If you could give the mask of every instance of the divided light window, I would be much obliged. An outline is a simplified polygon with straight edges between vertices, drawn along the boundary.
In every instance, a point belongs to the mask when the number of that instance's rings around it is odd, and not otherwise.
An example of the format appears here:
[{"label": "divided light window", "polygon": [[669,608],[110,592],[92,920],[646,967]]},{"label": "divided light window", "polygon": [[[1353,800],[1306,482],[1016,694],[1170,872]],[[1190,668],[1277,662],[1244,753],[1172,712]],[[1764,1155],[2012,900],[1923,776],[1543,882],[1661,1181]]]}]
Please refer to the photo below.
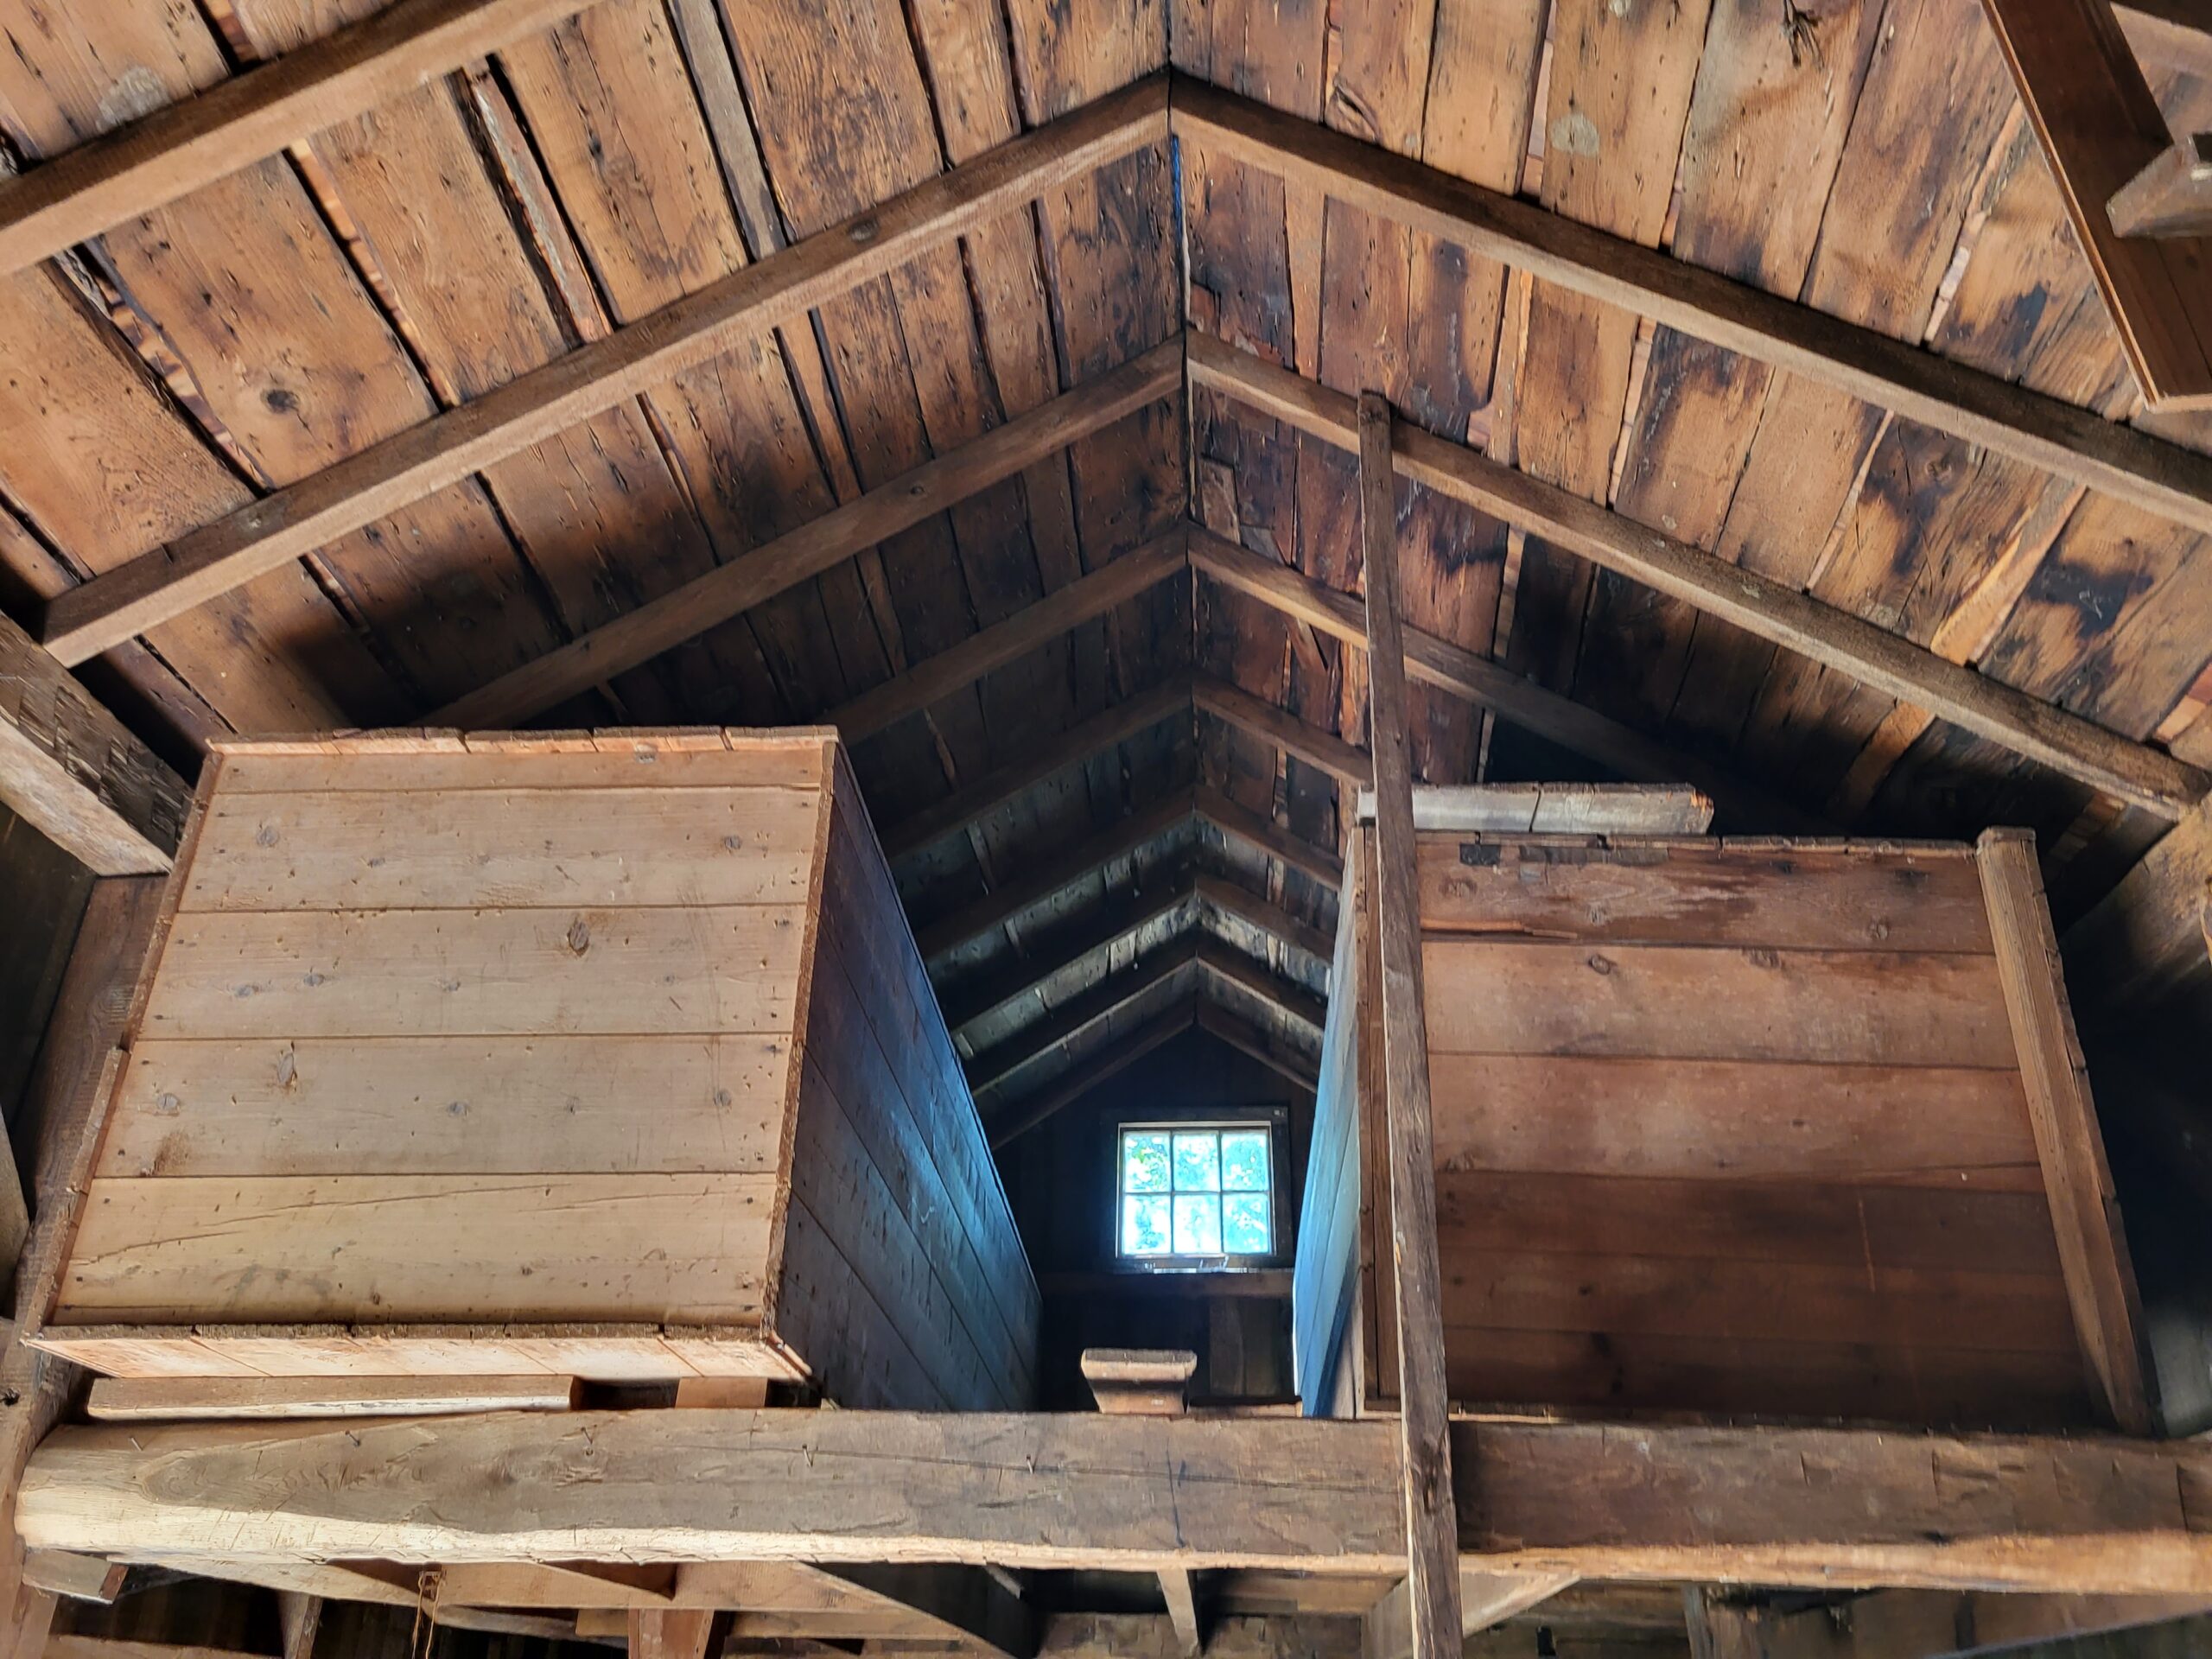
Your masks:
[{"label": "divided light window", "polygon": [[1265,1124],[1123,1128],[1119,1140],[1120,1254],[1130,1259],[1267,1256],[1274,1252],[1270,1130]]}]

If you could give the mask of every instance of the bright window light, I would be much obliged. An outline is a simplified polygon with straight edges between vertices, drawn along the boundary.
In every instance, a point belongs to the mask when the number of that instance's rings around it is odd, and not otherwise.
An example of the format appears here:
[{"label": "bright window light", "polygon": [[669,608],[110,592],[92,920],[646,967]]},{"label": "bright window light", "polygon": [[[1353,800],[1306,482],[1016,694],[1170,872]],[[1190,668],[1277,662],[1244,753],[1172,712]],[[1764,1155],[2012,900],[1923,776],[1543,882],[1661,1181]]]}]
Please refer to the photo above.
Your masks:
[{"label": "bright window light", "polygon": [[1119,1161],[1120,1253],[1133,1259],[1263,1256],[1274,1251],[1269,1130],[1264,1126],[1127,1127],[1121,1133]]}]

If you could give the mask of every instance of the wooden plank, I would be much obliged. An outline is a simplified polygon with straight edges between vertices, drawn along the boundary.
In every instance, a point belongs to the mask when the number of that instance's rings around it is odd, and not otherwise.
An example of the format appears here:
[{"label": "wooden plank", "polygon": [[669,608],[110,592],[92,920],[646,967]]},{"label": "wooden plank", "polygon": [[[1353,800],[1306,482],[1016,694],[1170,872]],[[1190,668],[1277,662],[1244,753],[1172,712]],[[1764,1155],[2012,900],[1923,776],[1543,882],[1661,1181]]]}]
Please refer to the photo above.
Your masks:
[{"label": "wooden plank", "polygon": [[122,1592],[129,1573],[129,1564],[67,1551],[34,1549],[26,1555],[22,1570],[23,1582],[51,1595],[111,1605]]},{"label": "wooden plank", "polygon": [[2202,532],[2212,532],[2212,461],[2101,416],[1855,324],[1471,183],[1213,86],[1179,78],[1173,88],[1172,128],[1187,143],[1321,187],[1334,199],[1430,232],[1444,241],[1885,409]]},{"label": "wooden plank", "polygon": [[1199,900],[1224,914],[1259,930],[1326,964],[1335,955],[1332,937],[1295,918],[1271,900],[1254,893],[1230,879],[1201,872],[1195,879],[1195,892]]},{"label": "wooden plank", "polygon": [[1103,1021],[1200,958],[1198,934],[1186,931],[1121,972],[1109,975],[1039,1020],[976,1056],[968,1065],[970,1087],[979,1096],[1002,1090],[1020,1071]]},{"label": "wooden plank", "polygon": [[2212,900],[2212,798],[2208,798],[2158,841],[2103,899],[2067,931],[2064,957],[2091,1025],[2123,1023],[2204,973],[2208,954],[2202,919],[2205,905]]},{"label": "wooden plank", "polygon": [[1186,1391],[1197,1368],[1197,1355],[1191,1351],[1091,1348],[1084,1350],[1079,1358],[1079,1370],[1102,1413],[1179,1417],[1186,1408]]},{"label": "wooden plank", "polygon": [[[131,1050],[95,1172],[99,1176],[287,1175],[774,1172],[792,1048],[788,1036],[630,1037],[518,1035],[512,1037],[145,1040]],[[643,1099],[654,1101],[649,1132],[636,1113]]]},{"label": "wooden plank", "polygon": [[1105,907],[1070,948],[1046,962],[1018,962],[977,986],[943,998],[946,1028],[956,1033],[982,1020],[1002,1013],[1016,1002],[1034,996],[1043,1007],[1042,988],[1051,980],[1106,952],[1190,903],[1195,888],[1188,884],[1145,888],[1128,896],[1111,894]]},{"label": "wooden plank", "polygon": [[488,790],[569,791],[636,787],[817,791],[823,785],[832,728],[810,727],[666,732],[626,729],[593,733],[474,733],[409,730],[325,738],[218,740],[213,747],[224,759],[226,796],[353,791],[371,793]]},{"label": "wooden plank", "polygon": [[[491,1415],[413,1422],[65,1427],[44,1441],[26,1471],[19,1519],[30,1545],[122,1556],[505,1560],[609,1559],[857,1561],[919,1559],[1031,1568],[1254,1567],[1379,1577],[1394,1572],[1405,1544],[1395,1425],[1300,1420],[702,1410]],[[2112,1594],[2212,1593],[2212,1543],[2194,1500],[2212,1474],[2207,1443],[1834,1430],[1485,1422],[1456,1427],[1471,1489],[1458,1543],[1482,1571],[1573,1570],[1589,1580],[1751,1581],[1832,1590],[1886,1584]],[[404,1466],[405,1482],[335,1479],[338,1468]]]},{"label": "wooden plank", "polygon": [[1196,1659],[1205,1645],[1206,1630],[1201,1622],[1192,1573],[1185,1568],[1173,1567],[1162,1569],[1157,1575],[1177,1643],[1185,1659]]},{"label": "wooden plank", "polygon": [[1185,569],[1185,535],[1179,526],[1021,608],[1010,616],[855,698],[829,716],[848,741],[856,742],[893,726],[997,669],[1015,661],[1084,624],[1114,610]]},{"label": "wooden plank", "polygon": [[2132,237],[2116,229],[2105,207],[2127,184],[2173,149],[2164,115],[2108,0],[1984,0],[1984,10],[1995,33],[2069,216],[2147,405],[2154,410],[2212,408],[2212,238]]},{"label": "wooden plank", "polygon": [[2187,136],[2164,150],[2111,196],[2106,209],[2113,231],[2120,237],[2184,237],[2198,238],[2212,236],[2212,133],[2202,132]]},{"label": "wooden plank", "polygon": [[1226,984],[1235,986],[1271,1007],[1293,1023],[1306,1027],[1315,1045],[1319,1044],[1326,1014],[1326,1005],[1297,983],[1279,978],[1265,965],[1208,935],[1199,944],[1198,959],[1202,969]]},{"label": "wooden plank", "polygon": [[181,833],[189,793],[183,783],[148,748],[13,621],[0,615],[0,802],[98,875],[149,874],[168,870]]},{"label": "wooden plank", "polygon": [[197,912],[178,918],[142,1027],[148,1037],[282,1038],[569,1033],[783,1033],[791,1029],[805,909],[789,905],[630,910],[310,912],[291,914]]},{"label": "wooden plank", "polygon": [[542,790],[406,791],[379,798],[350,790],[219,798],[212,801],[179,905],[181,912],[614,907],[794,903],[806,897],[819,814],[826,809],[821,791],[799,789],[714,790],[664,786],[582,791],[555,804]]},{"label": "wooden plank", "polygon": [[894,861],[968,827],[1021,796],[1035,785],[1065,769],[1081,765],[1143,732],[1179,715],[1187,721],[1191,705],[1188,676],[1179,675],[1113,705],[1020,758],[955,791],[944,800],[883,832],[885,855]]},{"label": "wooden plank", "polygon": [[56,1325],[128,1319],[179,1324],[199,1320],[664,1320],[700,1324],[756,1322],[779,1182],[772,1176],[569,1174],[547,1177],[416,1176],[185,1178],[94,1181],[64,1276]]},{"label": "wooden plank", "polygon": [[918,944],[925,961],[936,961],[970,940],[1002,925],[1048,899],[1187,822],[1192,810],[1190,796],[1176,791],[1123,818],[1052,861],[917,930]]},{"label": "wooden plank", "polygon": [[[78,662],[440,490],[767,330],[790,324],[819,305],[1124,154],[1161,141],[1165,129],[1165,83],[1143,80],[754,264],[459,407],[445,411],[59,596],[49,607],[40,641],[67,664]],[[542,696],[541,709],[562,700],[557,683],[584,689],[696,632],[679,630],[689,615],[706,627],[789,584],[780,577],[761,593],[765,566],[836,563],[819,550],[842,543],[842,558],[957,499],[995,467],[1001,478],[1128,409],[1109,413],[1113,391],[1145,379],[1149,357],[995,431],[940,460],[925,476],[945,499],[863,497],[779,544],[779,559],[762,560],[761,550],[708,578],[715,613],[702,594],[683,588],[531,665],[529,682],[496,681],[502,705]],[[476,712],[451,724],[499,725],[487,688],[454,707]],[[1162,394],[1164,384],[1128,407]],[[1173,361],[1157,362],[1171,379]]]},{"label": "wooden plank", "polygon": [[[1713,803],[1688,785],[1547,784],[1423,785],[1414,794],[1414,821],[1417,832],[1527,833],[1594,836],[1693,836],[1704,835],[1712,822]],[[1373,791],[1362,790],[1356,813],[1361,822],[1373,821]]]},{"label": "wooden plank", "polygon": [[441,1383],[421,1378],[362,1376],[317,1378],[96,1378],[86,1402],[86,1414],[98,1422],[450,1414],[494,1410],[569,1410],[578,1402],[574,1379],[543,1376],[472,1377],[462,1383]]},{"label": "wooden plank", "polygon": [[1109,1077],[1189,1028],[1198,1015],[1194,1004],[1185,1002],[1171,1009],[1105,1049],[1086,1057],[1077,1075],[1057,1082],[1038,1096],[1019,1096],[993,1115],[987,1129],[995,1153],[1082,1098]]},{"label": "wooden plank", "polygon": [[404,0],[403,3],[92,141],[0,184],[0,275],[12,274],[224,177],[353,114],[391,100],[580,9],[581,0]]},{"label": "wooden plank", "polygon": [[[1470,1637],[1530,1611],[1575,1582],[1572,1573],[1497,1574],[1463,1564],[1459,1573],[1463,1636]],[[1362,1616],[1362,1659],[1410,1659],[1413,1640],[1409,1580],[1402,1580]]]},{"label": "wooden plank", "polygon": [[1545,1053],[2013,1069],[2018,1065],[1996,963],[1987,957],[1862,951],[1800,951],[1438,938],[1424,949],[1431,1044],[1438,1053]]},{"label": "wooden plank", "polygon": [[[1499,717],[1633,779],[1651,782],[1687,781],[1726,804],[1738,823],[1774,830],[1813,831],[1825,827],[1820,819],[1685,751],[1676,750],[1433,633],[1405,627],[1407,671],[1412,677],[1495,711]],[[1321,632],[1363,651],[1365,637],[1361,601],[1320,580],[1194,526],[1189,535],[1193,569]]]},{"label": "wooden plank", "polygon": [[1218,791],[1201,784],[1195,792],[1196,812],[1203,821],[1329,889],[1336,889],[1342,873],[1342,859],[1331,850],[1325,850],[1263,817],[1243,807]]},{"label": "wooden plank", "polygon": [[1682,842],[1606,849],[1539,839],[1487,836],[1475,842],[1445,835],[1424,835],[1418,844],[1422,927],[1429,934],[1480,934],[1624,944],[1730,944],[1765,948],[1986,953],[1992,946],[1976,866],[1960,847],[1866,843]]},{"label": "wooden plank", "polygon": [[2069,1007],[2031,833],[1995,829],[1985,831],[1976,845],[1999,975],[2028,1100],[2079,1341],[2113,1421],[2128,1433],[2148,1434],[2158,1428],[2155,1386],[2124,1228]]},{"label": "wooden plank", "polygon": [[1370,717],[1376,801],[1376,880],[1372,906],[1378,939],[1392,1245],[1408,1559],[1408,1614],[1413,1659],[1441,1659],[1458,1651],[1461,1638],[1452,1447],[1446,1431],[1448,1398],[1442,1330],[1443,1300],[1438,1257],[1429,1065],[1404,658],[1398,606],[1397,511],[1390,410],[1380,393],[1366,392],[1358,402],[1361,518],[1370,671]]},{"label": "wooden plank", "polygon": [[632,1659],[707,1659],[717,1614],[711,1609],[678,1609],[659,1610],[632,1609],[627,1615],[628,1650]]},{"label": "wooden plank", "polygon": [[[1393,465],[1403,476],[1542,537],[1592,563],[1679,600],[2061,772],[2167,819],[2177,819],[2212,786],[2212,778],[2158,749],[2127,739],[1942,657],[1847,612],[1489,460],[1466,448],[1406,425],[1395,433]],[[1188,346],[1192,381],[1228,392],[1320,439],[1345,448],[1355,441],[1353,400],[1203,335],[1192,334]]]},{"label": "wooden plank", "polygon": [[1193,701],[1198,709],[1215,715],[1287,754],[1332,776],[1348,788],[1364,788],[1371,782],[1371,766],[1364,750],[1331,734],[1307,725],[1294,713],[1217,677],[1201,675],[1193,680]]}]

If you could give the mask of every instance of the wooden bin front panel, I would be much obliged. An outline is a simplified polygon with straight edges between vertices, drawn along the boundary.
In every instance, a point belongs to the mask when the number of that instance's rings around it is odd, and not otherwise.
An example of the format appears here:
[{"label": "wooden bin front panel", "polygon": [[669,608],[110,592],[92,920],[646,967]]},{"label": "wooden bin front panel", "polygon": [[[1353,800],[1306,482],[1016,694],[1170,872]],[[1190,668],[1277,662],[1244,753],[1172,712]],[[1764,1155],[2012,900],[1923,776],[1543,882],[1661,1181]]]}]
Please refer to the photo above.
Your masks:
[{"label": "wooden bin front panel", "polygon": [[[1679,842],[1611,845],[1429,834],[1421,839],[1421,907],[1447,1360],[1452,1397],[1464,1402],[1853,1417],[1928,1424],[2074,1425],[2093,1411],[1976,866],[1970,849]],[[1363,1084],[1367,1401],[1387,1405],[1395,1389],[1388,1225],[1379,1090]]]},{"label": "wooden bin front panel", "polygon": [[[660,1325],[759,1335],[774,1268],[804,941],[826,835],[828,739],[817,734],[636,743],[518,740],[509,747],[238,746],[225,753],[188,849],[49,1323],[57,1345],[83,1325],[200,1326],[150,1357],[146,1344],[85,1342],[83,1357],[108,1369],[323,1369],[355,1363],[378,1329],[470,1326],[381,1348],[394,1370],[574,1369],[678,1375],[693,1368],[651,1333]],[[486,1326],[555,1329],[488,1352]],[[594,1346],[588,1328],[612,1325],[644,1333]]]}]

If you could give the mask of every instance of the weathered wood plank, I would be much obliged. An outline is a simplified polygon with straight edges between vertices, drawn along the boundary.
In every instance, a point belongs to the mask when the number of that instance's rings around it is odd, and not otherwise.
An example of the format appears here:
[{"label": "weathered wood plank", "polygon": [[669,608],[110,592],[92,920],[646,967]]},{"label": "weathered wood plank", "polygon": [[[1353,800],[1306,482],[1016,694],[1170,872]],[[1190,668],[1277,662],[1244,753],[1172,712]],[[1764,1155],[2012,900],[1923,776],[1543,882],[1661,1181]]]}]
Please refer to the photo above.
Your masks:
[{"label": "weathered wood plank", "polygon": [[1057,1083],[1038,1096],[1020,1097],[994,1116],[988,1127],[993,1151],[998,1150],[1079,1100],[1107,1079],[1192,1027],[1198,1011],[1191,1002],[1181,1003],[1103,1050],[1086,1057],[1076,1076]]},{"label": "weathered wood plank", "polygon": [[2207,970],[2208,951],[2202,918],[2212,897],[2212,797],[2208,797],[2159,840],[2101,901],[2068,930],[2063,946],[2073,986],[2092,1026],[2123,1023]]},{"label": "weathered wood plank", "polygon": [[499,1410],[568,1411],[577,1402],[574,1380],[544,1376],[473,1378],[461,1384],[398,1377],[255,1378],[97,1378],[92,1383],[85,1410],[94,1421],[162,1421],[205,1420],[448,1415]]},{"label": "weathered wood plank", "polygon": [[969,1084],[979,1096],[1004,1089],[1022,1070],[1101,1022],[1198,959],[1200,942],[1198,933],[1188,931],[1123,971],[1110,975],[1007,1041],[982,1052],[969,1065]]},{"label": "weathered wood plank", "polygon": [[1267,817],[1246,809],[1217,791],[1201,785],[1194,795],[1198,817],[1226,836],[1232,836],[1327,888],[1335,889],[1341,877],[1342,861],[1333,851],[1323,849]]}]

